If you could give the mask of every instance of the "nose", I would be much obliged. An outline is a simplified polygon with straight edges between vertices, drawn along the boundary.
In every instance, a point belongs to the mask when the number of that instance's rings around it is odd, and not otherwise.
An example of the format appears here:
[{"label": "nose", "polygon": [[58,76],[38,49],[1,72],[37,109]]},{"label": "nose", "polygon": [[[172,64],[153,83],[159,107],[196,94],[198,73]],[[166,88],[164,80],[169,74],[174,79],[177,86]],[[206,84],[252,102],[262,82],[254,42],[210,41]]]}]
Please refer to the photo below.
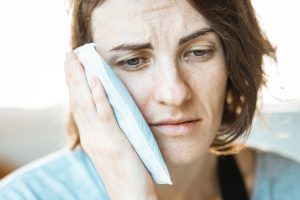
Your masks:
[{"label": "nose", "polygon": [[178,107],[182,105],[186,102],[191,99],[192,95],[192,92],[189,86],[185,80],[189,77],[184,77],[184,75],[180,73],[180,71],[176,65],[177,64],[172,64],[174,65],[167,65],[169,66],[164,65],[163,67],[159,67],[159,72],[157,75],[156,82],[156,86],[154,94],[154,100],[159,103],[162,104]]}]

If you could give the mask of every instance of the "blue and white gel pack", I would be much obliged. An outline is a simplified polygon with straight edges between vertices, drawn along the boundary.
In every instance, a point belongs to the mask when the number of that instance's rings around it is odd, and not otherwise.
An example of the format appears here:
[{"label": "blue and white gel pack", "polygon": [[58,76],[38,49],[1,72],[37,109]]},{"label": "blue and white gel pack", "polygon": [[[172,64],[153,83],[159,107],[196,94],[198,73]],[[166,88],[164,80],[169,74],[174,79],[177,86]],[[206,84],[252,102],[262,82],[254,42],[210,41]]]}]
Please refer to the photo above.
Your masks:
[{"label": "blue and white gel pack", "polygon": [[156,141],[148,125],[137,106],[124,85],[117,75],[99,54],[96,49],[95,43],[88,43],[74,50],[79,60],[84,67],[87,79],[90,86],[90,78],[93,76],[97,76],[100,80],[105,90],[108,99],[112,107],[117,123],[130,142],[152,177],[155,183],[160,184],[172,184],[169,172],[160,151]]}]

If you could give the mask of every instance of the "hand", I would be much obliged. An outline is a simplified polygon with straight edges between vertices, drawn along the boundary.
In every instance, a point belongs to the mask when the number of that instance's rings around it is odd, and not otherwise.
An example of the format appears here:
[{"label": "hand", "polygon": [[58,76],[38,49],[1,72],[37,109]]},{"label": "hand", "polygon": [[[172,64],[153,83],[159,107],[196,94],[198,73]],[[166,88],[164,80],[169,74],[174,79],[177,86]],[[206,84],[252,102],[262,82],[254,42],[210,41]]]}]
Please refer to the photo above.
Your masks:
[{"label": "hand", "polygon": [[67,54],[67,58],[64,64],[66,78],[66,82],[68,86],[69,94],[70,107],[78,128],[82,148],[87,153],[103,181],[109,195],[112,200],[116,200],[120,199],[125,200],[157,199],[155,191],[155,187],[152,178],[140,159],[129,142],[127,138],[118,125],[112,110],[101,83],[95,76],[92,82],[93,88],[90,90],[85,74],[84,69],[77,58],[75,53],[71,52]]}]

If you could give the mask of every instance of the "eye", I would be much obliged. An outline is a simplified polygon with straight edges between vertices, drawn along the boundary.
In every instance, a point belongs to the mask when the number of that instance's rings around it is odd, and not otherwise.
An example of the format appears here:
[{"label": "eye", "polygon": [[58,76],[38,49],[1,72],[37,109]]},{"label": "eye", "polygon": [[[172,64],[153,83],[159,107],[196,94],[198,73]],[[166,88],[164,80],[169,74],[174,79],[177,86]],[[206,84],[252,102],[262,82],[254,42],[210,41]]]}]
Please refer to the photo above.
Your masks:
[{"label": "eye", "polygon": [[211,55],[213,52],[213,50],[211,49],[194,49],[196,50],[187,51],[189,52],[185,53],[184,57],[187,59],[194,59],[198,60],[203,61],[207,60]]},{"label": "eye", "polygon": [[146,58],[142,57],[134,57],[136,58],[132,58],[124,60],[119,62],[118,64],[124,67],[129,70],[137,70],[137,68],[150,61]]}]

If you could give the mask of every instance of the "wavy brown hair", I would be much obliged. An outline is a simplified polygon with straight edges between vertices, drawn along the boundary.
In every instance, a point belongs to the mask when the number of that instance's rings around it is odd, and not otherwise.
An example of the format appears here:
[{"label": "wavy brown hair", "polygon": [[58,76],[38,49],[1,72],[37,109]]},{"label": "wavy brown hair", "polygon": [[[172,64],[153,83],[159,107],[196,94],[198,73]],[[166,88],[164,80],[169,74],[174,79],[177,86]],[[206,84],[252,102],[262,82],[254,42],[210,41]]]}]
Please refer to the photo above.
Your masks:
[{"label": "wavy brown hair", "polygon": [[[221,40],[225,56],[228,75],[226,96],[222,120],[222,127],[211,145],[210,150],[217,154],[229,154],[235,152],[242,145],[237,145],[240,139],[246,139],[249,134],[253,118],[256,108],[258,94],[261,88],[265,83],[265,78],[263,68],[263,56],[266,55],[276,60],[275,49],[264,34],[259,25],[253,8],[250,0],[189,0],[188,3],[204,16],[208,21],[212,29],[217,33]],[[101,6],[106,0],[71,0],[71,48],[74,49],[86,43],[93,42],[91,31],[91,15],[93,11],[97,6]],[[68,130],[70,141],[70,147],[73,148],[80,144],[78,129],[71,112],[69,112],[68,123]]]}]

